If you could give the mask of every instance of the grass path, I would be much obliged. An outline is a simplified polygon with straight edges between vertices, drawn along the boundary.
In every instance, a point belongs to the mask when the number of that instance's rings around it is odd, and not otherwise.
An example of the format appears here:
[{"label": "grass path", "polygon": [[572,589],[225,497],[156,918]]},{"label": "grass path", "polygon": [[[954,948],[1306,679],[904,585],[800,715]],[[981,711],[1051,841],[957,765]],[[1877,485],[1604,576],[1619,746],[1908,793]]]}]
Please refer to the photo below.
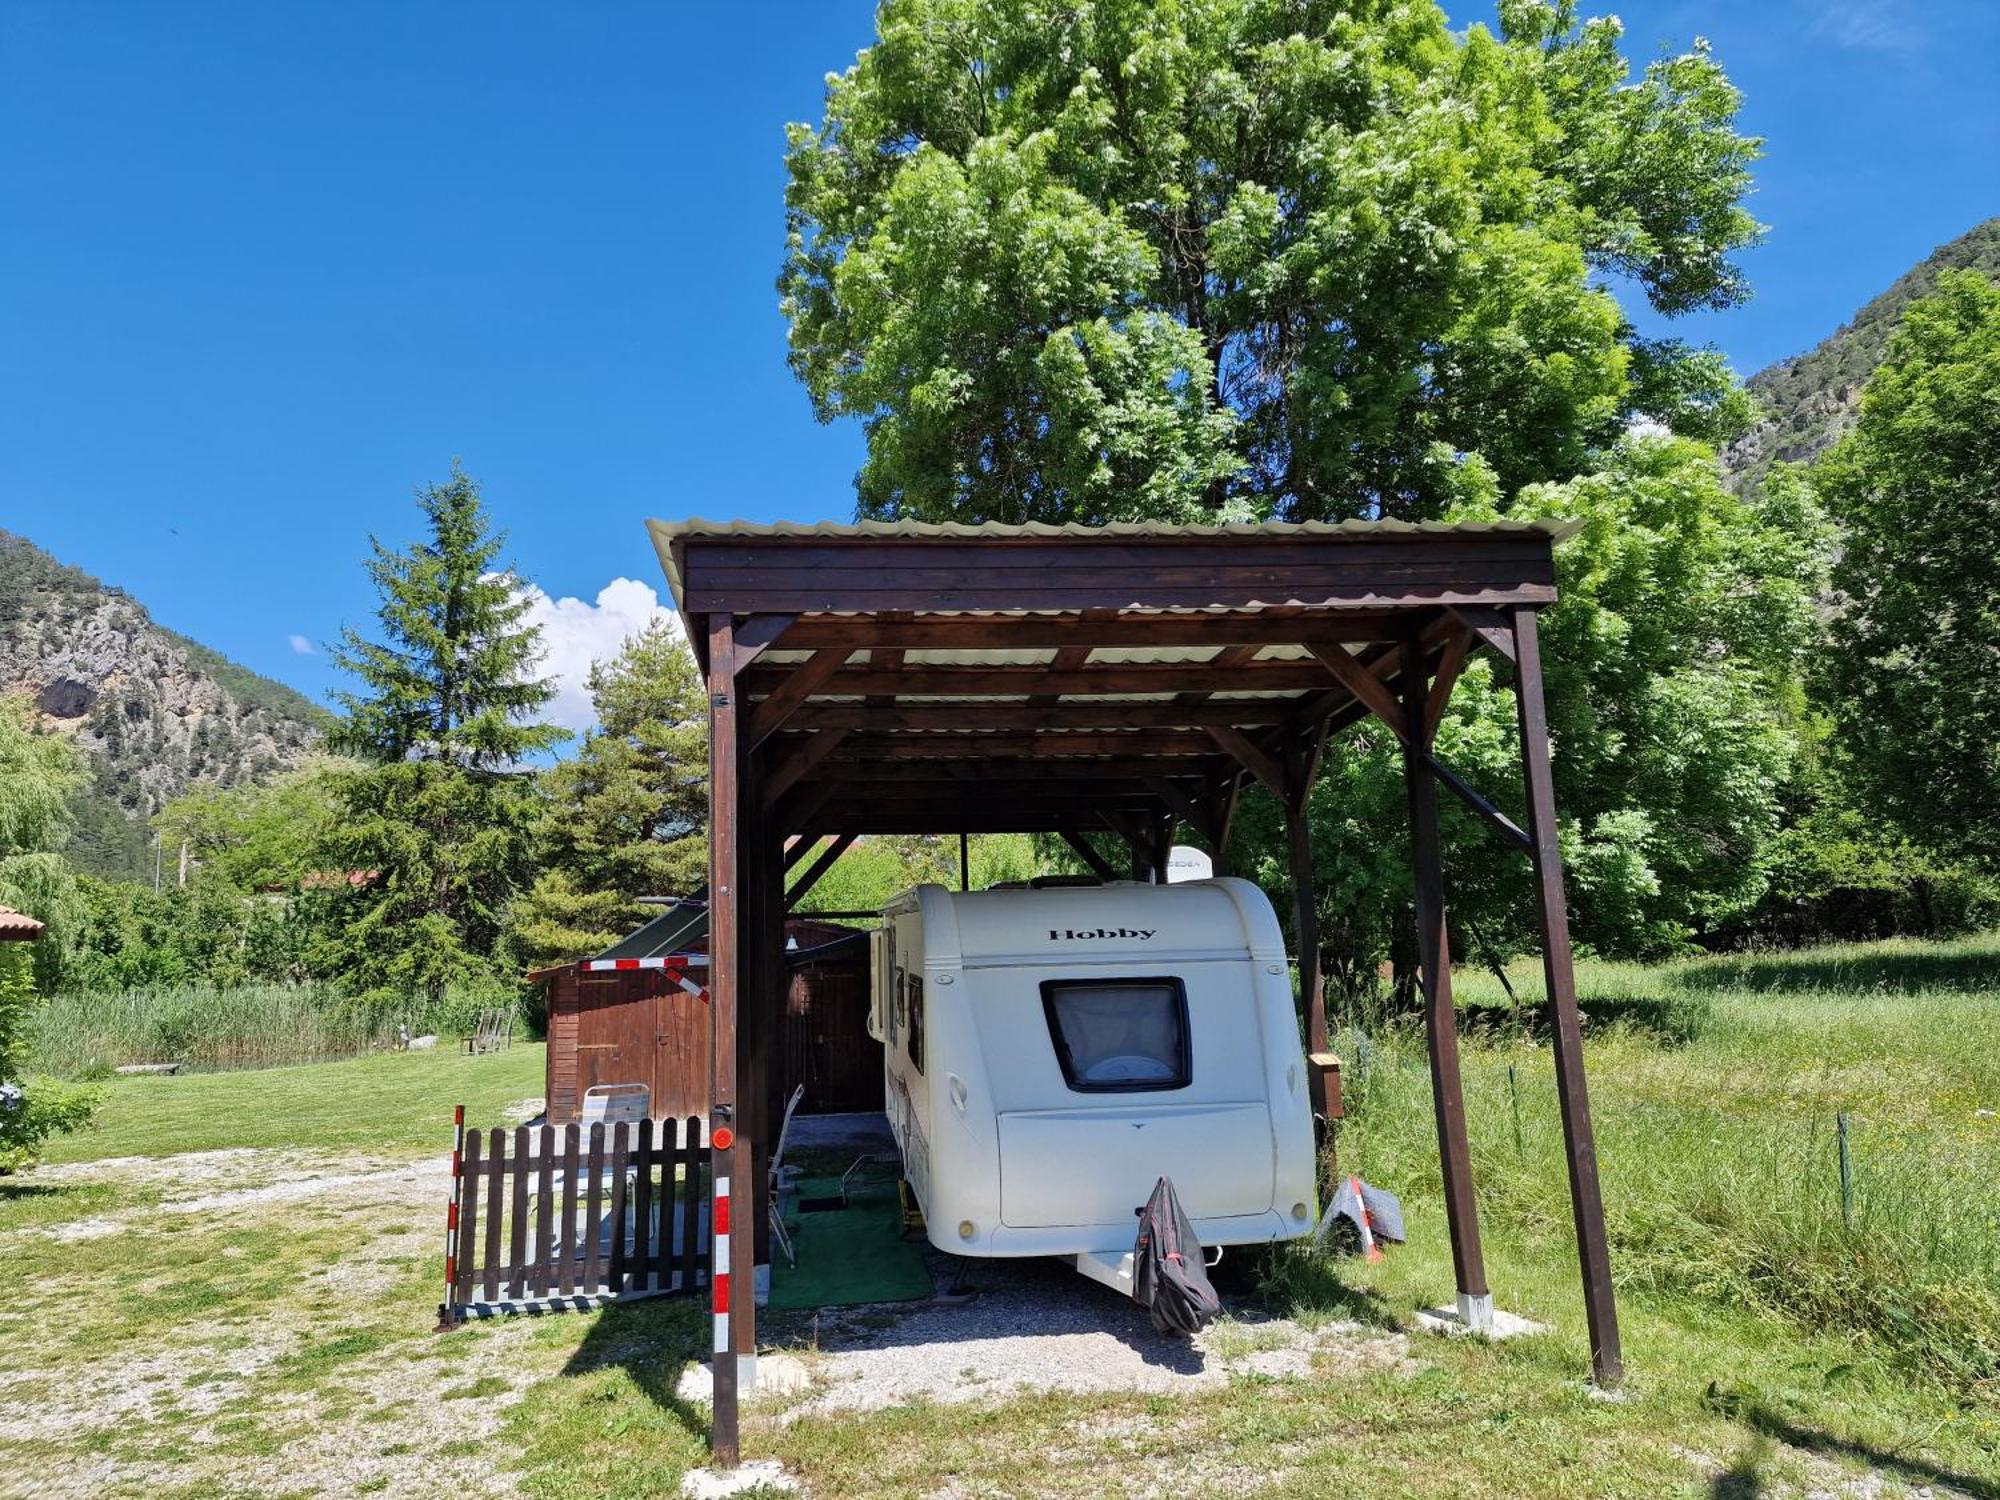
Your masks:
[{"label": "grass path", "polygon": [[[1465,1064],[1490,1276],[1500,1305],[1554,1324],[1553,1335],[1495,1346],[1413,1337],[1407,1361],[1372,1370],[1331,1362],[1302,1379],[1242,1375],[1194,1400],[1114,1393],[892,1406],[865,1414],[760,1412],[745,1427],[748,1452],[781,1456],[819,1497],[1250,1495],[1831,1497],[2000,1496],[2000,1392],[1977,1364],[1983,1338],[2000,1358],[2000,1283],[1981,1216],[1995,1212],[2000,1136],[1982,1109],[2000,1109],[2000,941],[1654,967],[1585,965],[1583,991],[1600,1020],[1588,1042],[1631,1381],[1615,1403],[1591,1395],[1546,1052],[1510,1019],[1474,1028]],[[241,1495],[669,1497],[702,1454],[705,1412],[675,1394],[707,1331],[700,1307],[674,1301],[431,1334],[451,1104],[483,1124],[542,1087],[539,1047],[492,1056],[395,1055],[303,1068],[116,1082],[99,1125],[60,1144],[48,1171],[0,1182],[0,1495],[189,1499]],[[1286,1257],[1261,1286],[1270,1309],[1312,1325],[1343,1318],[1391,1329],[1452,1291],[1420,1049],[1396,1029],[1377,1030],[1357,1067],[1343,1160],[1403,1193],[1413,1242],[1375,1268]],[[1863,1155],[1861,1234],[1844,1231],[1826,1131],[1834,1109],[1851,1110]],[[1503,998],[1492,981],[1464,975],[1474,1002]],[[1905,1295],[1913,1331],[1889,1315]]]}]

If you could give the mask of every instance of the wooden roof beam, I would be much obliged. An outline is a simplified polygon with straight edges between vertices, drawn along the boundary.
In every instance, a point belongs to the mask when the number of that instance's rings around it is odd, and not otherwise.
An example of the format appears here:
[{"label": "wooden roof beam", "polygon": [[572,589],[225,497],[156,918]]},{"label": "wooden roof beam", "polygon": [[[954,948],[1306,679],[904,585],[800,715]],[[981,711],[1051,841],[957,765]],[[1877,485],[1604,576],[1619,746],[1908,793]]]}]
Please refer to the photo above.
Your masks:
[{"label": "wooden roof beam", "polygon": [[1154,728],[1238,727],[1275,724],[1287,721],[1296,705],[1292,700],[1275,698],[1180,704],[1169,702],[1069,702],[1040,707],[1022,703],[899,704],[889,708],[874,708],[864,704],[809,704],[795,711],[789,725],[802,729],[846,729],[868,734],[986,730],[1034,733],[1047,730],[1104,730]]}]

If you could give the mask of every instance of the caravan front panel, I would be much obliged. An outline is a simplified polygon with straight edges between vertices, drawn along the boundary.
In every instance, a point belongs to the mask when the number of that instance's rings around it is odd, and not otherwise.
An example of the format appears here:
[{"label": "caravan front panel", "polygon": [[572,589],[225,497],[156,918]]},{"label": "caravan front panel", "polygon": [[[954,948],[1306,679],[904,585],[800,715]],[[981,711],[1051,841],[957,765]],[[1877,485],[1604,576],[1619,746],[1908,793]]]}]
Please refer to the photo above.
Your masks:
[{"label": "caravan front panel", "polygon": [[1263,1241],[1305,1233],[1315,1215],[1313,1142],[1302,1051],[1282,940],[1266,899],[1246,881],[1218,880],[1165,886],[1131,884],[958,893],[922,886],[889,909],[872,1029],[884,1043],[890,1118],[934,1244],[962,1255],[1064,1254],[1130,1247],[1136,1213],[1161,1175],[1171,1177],[1207,1243]]}]

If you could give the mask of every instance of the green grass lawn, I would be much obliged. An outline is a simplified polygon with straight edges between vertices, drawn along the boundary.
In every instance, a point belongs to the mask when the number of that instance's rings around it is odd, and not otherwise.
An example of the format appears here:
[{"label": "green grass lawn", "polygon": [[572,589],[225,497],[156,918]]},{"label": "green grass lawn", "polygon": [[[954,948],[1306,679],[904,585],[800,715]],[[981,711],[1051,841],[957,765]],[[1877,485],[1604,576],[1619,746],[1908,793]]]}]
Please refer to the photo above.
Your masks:
[{"label": "green grass lawn", "polygon": [[89,1130],[51,1142],[45,1157],[52,1163],[130,1155],[163,1155],[236,1147],[353,1150],[379,1154],[448,1149],[453,1105],[466,1104],[469,1122],[496,1124],[508,1103],[543,1093],[544,1047],[519,1043],[504,1051],[473,1057],[453,1051],[391,1052],[339,1062],[253,1070],[160,1077],[120,1077],[108,1082],[106,1101]]},{"label": "green grass lawn", "polygon": [[[1491,977],[1462,973],[1468,1108],[1490,1280],[1500,1306],[1553,1324],[1553,1335],[1500,1345],[1413,1338],[1410,1367],[1287,1380],[1245,1377],[1193,1399],[1064,1395],[746,1423],[746,1452],[779,1456],[820,1496],[1262,1495],[1897,1496],[1939,1486],[2000,1498],[2000,1120],[2000,953],[1992,937],[1657,966],[1583,965],[1589,1060],[1629,1380],[1616,1402],[1592,1394],[1548,1051],[1536,1036],[1532,966],[1513,972],[1521,1013]],[[111,1177],[0,1186],[0,1494],[15,1476],[78,1475],[66,1493],[163,1496],[352,1493],[669,1497],[702,1451],[704,1412],[676,1399],[675,1380],[707,1342],[702,1308],[674,1300],[432,1336],[441,1205],[422,1183],[211,1217],[162,1212],[171,1185]],[[542,1086],[539,1047],[492,1056],[392,1055],[308,1068],[117,1082],[98,1127],[59,1143],[60,1161],[246,1147],[402,1159],[442,1152],[456,1101],[480,1124]],[[1394,1326],[1452,1294],[1421,1037],[1380,1024],[1346,1041],[1351,1115],[1340,1135],[1341,1162],[1403,1195],[1412,1241],[1375,1267],[1282,1254],[1256,1283],[1272,1312]],[[39,1402],[115,1401],[156,1389],[112,1424],[7,1424]],[[1832,1120],[1851,1115],[1856,1187],[1851,1219],[1841,1200]],[[42,1230],[121,1214],[142,1231],[59,1241]]]}]

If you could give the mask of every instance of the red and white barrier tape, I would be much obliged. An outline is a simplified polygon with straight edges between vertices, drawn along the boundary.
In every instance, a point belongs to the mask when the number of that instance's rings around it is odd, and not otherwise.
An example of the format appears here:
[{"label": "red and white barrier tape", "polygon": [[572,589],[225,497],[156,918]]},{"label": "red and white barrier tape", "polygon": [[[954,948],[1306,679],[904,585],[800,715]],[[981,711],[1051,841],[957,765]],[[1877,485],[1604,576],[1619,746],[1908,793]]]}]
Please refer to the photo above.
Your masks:
[{"label": "red and white barrier tape", "polygon": [[705,968],[709,962],[706,954],[651,956],[650,957],[588,960],[582,962],[581,969],[589,973],[659,970],[675,980],[681,989],[706,1003],[709,997],[706,989],[685,974],[689,967]]}]

